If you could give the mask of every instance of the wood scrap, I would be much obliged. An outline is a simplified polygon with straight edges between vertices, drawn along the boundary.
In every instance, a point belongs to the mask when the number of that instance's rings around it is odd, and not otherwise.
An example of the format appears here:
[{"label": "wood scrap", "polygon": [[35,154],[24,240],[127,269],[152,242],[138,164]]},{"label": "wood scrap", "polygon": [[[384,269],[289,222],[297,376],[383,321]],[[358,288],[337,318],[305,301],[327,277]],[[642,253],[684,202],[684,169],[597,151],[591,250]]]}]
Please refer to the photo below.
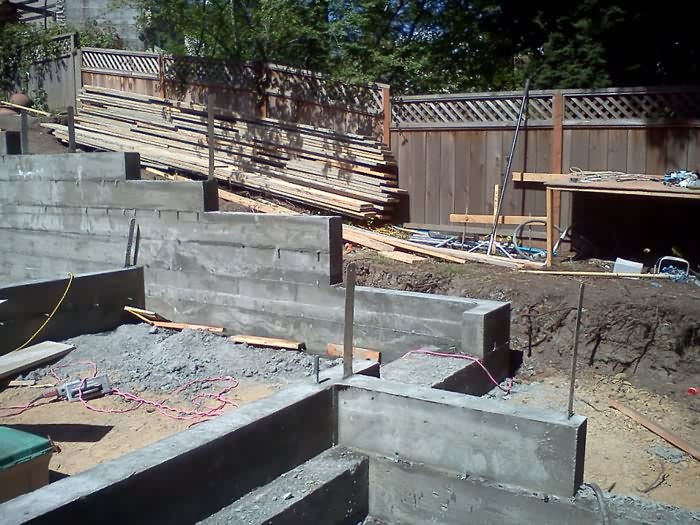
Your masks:
[{"label": "wood scrap", "polygon": [[177,330],[192,329],[190,330],[206,331],[214,333],[223,333],[223,327],[186,323],[173,322],[162,316],[154,312],[133,307],[125,306],[123,309],[138,319],[153,326],[163,328]]},{"label": "wood scrap", "polygon": [[7,377],[26,370],[34,368],[41,364],[61,357],[72,351],[75,347],[71,345],[50,341],[46,341],[30,346],[16,352],[0,356],[0,378]]},{"label": "wood scrap", "polygon": [[615,400],[610,400],[609,406],[635,421],[677,448],[685,452],[697,460],[700,460],[700,450],[691,444],[675,435],[635,410],[624,405]]},{"label": "wood scrap", "polygon": [[[381,352],[374,350],[356,347],[354,347],[352,352],[353,358],[373,361],[377,362],[381,362]],[[328,343],[327,346],[326,352],[328,356],[338,358],[343,356],[344,348],[343,344]]]},{"label": "wood scrap", "polygon": [[299,351],[305,349],[306,346],[304,342],[297,341],[278,338],[264,337],[248,335],[235,335],[229,338],[233,342],[237,344],[246,344],[252,346],[275,348]]},{"label": "wood scrap", "polygon": [[404,252],[394,251],[379,251],[378,253],[383,257],[402,262],[409,264],[413,264],[422,261],[426,260],[428,258],[417,255]]},{"label": "wood scrap", "polygon": [[542,270],[535,270],[523,269],[519,271],[523,273],[547,275],[568,276],[577,277],[597,277],[620,278],[646,278],[667,279],[671,279],[672,275],[662,274],[640,274],[636,273],[614,272],[575,271],[564,271]]}]

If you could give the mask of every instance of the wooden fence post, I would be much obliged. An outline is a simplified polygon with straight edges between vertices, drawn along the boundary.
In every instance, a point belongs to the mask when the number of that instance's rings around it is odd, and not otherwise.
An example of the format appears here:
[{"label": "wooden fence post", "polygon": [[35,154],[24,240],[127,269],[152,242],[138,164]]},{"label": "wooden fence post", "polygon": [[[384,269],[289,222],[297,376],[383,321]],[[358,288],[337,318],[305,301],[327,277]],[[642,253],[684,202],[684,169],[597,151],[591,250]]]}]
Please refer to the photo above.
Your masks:
[{"label": "wooden fence post", "polygon": [[390,87],[382,87],[382,98],[383,120],[383,125],[382,132],[383,142],[388,146],[386,147],[391,147],[391,138],[390,134],[391,120],[391,98]]},{"label": "wooden fence post", "polygon": [[158,57],[158,69],[159,83],[160,97],[164,99],[166,98],[165,79],[164,55],[161,53]]},{"label": "wooden fence post", "polygon": [[[563,160],[563,131],[564,109],[564,97],[561,91],[556,91],[553,96],[552,115],[552,135],[550,159],[551,164],[550,169],[550,173],[561,173],[563,168],[562,164]],[[561,224],[561,192],[555,192],[552,196],[552,219],[557,225]]]}]

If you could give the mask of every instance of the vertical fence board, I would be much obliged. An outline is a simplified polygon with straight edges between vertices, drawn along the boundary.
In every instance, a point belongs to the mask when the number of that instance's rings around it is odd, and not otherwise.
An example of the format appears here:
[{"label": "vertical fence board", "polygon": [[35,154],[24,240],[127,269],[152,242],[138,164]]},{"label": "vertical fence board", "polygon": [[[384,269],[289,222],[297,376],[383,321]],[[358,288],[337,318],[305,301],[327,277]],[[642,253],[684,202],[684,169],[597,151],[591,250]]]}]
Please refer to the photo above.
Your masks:
[{"label": "vertical fence board", "polygon": [[470,147],[467,132],[458,130],[455,134],[455,163],[454,167],[455,171],[454,213],[466,213],[466,210],[470,188],[468,173]]},{"label": "vertical fence board", "polygon": [[486,163],[485,192],[482,196],[487,207],[484,213],[494,213],[493,203],[494,186],[501,183],[501,175],[503,168],[503,157],[502,148],[504,131],[503,130],[491,131],[486,133]]},{"label": "vertical fence board", "polygon": [[628,130],[622,129],[611,129],[609,131],[607,149],[607,161],[606,170],[627,172],[627,156],[628,134]]},{"label": "vertical fence board", "polygon": [[449,214],[454,212],[455,196],[455,185],[456,175],[455,170],[456,166],[455,157],[455,132],[450,131],[442,133],[441,148],[441,171],[439,175],[440,181],[439,208],[440,206],[439,222],[435,224],[446,224],[449,220]]},{"label": "vertical fence board", "polygon": [[670,128],[666,130],[665,139],[666,153],[665,151],[666,165],[663,173],[678,170],[684,170],[688,169],[688,130],[681,128]]},{"label": "vertical fence board", "polygon": [[667,164],[666,155],[665,140],[666,130],[659,128],[646,129],[646,170],[642,173],[653,174],[658,174],[665,173]]},{"label": "vertical fence board", "polygon": [[628,133],[627,160],[627,173],[640,174],[646,173],[646,158],[647,154],[646,135],[646,130],[642,129],[630,129]]},{"label": "vertical fence board", "polygon": [[688,169],[691,170],[696,171],[700,170],[700,129],[696,128],[697,129],[689,129],[688,132],[689,141],[688,150]]},{"label": "vertical fence board", "polygon": [[413,145],[413,149],[411,157],[412,171],[409,190],[410,194],[411,218],[411,222],[426,222],[425,205],[426,181],[426,162],[427,158],[426,151],[426,132],[419,131],[410,133]]},{"label": "vertical fence board", "polygon": [[441,140],[443,133],[436,131],[428,131],[426,138],[426,156],[425,160],[426,168],[425,197],[425,222],[432,224],[438,224],[440,221],[440,196],[443,174],[441,164]]},{"label": "vertical fence board", "polygon": [[585,170],[589,170],[590,129],[575,129],[572,134],[570,167],[576,167]]},{"label": "vertical fence board", "polygon": [[589,156],[587,166],[587,170],[598,171],[602,171],[607,169],[608,132],[610,130],[604,129],[591,129],[589,132]]},{"label": "vertical fence board", "polygon": [[487,183],[486,170],[486,131],[469,131],[470,141],[470,152],[468,178],[470,191],[468,203],[469,207],[469,212],[474,214],[487,213],[488,209],[488,204],[485,200],[487,195],[486,190]]}]

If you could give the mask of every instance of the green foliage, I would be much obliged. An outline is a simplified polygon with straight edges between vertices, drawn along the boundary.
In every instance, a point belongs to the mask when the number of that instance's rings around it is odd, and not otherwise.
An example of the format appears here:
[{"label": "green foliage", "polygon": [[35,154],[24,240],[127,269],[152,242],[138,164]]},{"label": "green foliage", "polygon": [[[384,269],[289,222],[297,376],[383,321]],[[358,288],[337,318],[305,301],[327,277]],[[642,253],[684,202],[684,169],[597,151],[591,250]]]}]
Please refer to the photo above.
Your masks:
[{"label": "green foliage", "polygon": [[44,30],[33,26],[13,21],[9,21],[0,26],[0,93],[6,96],[17,89],[26,92],[28,88],[30,68],[34,62],[50,60],[59,55],[60,51],[59,47]]},{"label": "green foliage", "polygon": [[107,22],[89,21],[79,26],[71,27],[58,27],[53,30],[56,34],[78,32],[80,47],[87,47],[113,49],[123,49],[124,43],[114,26]]},{"label": "green foliage", "polygon": [[343,81],[383,81],[391,84],[395,93],[418,93],[521,88],[527,76],[537,88],[598,87],[613,85],[652,85],[662,83],[690,83],[700,81],[700,47],[696,43],[694,21],[680,9],[660,9],[652,4],[629,0],[580,0],[575,3],[547,0],[528,2],[520,0],[328,0],[316,2],[304,0],[120,0],[138,6],[143,37],[147,46],[171,53],[261,63],[268,61],[325,72]]}]

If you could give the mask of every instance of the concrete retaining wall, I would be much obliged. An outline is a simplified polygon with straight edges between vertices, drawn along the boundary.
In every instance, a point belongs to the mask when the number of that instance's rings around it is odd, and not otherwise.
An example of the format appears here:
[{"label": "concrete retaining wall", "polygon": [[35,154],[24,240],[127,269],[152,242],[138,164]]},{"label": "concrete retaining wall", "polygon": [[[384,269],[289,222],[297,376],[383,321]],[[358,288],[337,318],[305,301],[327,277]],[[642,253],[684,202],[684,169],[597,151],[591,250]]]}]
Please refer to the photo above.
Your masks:
[{"label": "concrete retaining wall", "polygon": [[492,400],[381,380],[357,377],[347,381],[353,388],[338,391],[338,443],[369,453],[422,464],[458,476],[472,477],[562,496],[574,496],[583,481],[586,421],[581,415],[570,418],[543,410],[514,407]]},{"label": "concrete retaining wall", "polygon": [[[134,175],[137,156],[113,153],[6,157],[0,160],[0,238],[1,284],[20,279],[57,276],[67,271],[92,271],[124,265],[130,221],[135,219],[139,235],[137,263],[145,267],[147,306],[175,320],[224,326],[232,332],[303,340],[311,350],[323,351],[328,343],[342,343],[344,292],[342,281],[342,222],[338,217],[268,215],[204,211],[216,208],[216,183],[124,180]],[[397,358],[408,350],[429,344],[445,350],[459,350],[483,357],[495,348],[508,349],[510,309],[506,303],[357,287],[355,305],[355,345],[382,350],[385,361]]]},{"label": "concrete retaining wall", "polygon": [[65,276],[61,279],[38,281],[18,284],[0,289],[0,299],[6,300],[0,304],[0,355],[11,351],[26,342],[47,319],[47,315],[53,311],[65,293],[65,297],[54,315],[32,342],[37,343],[45,340],[70,338],[81,334],[112,330],[122,322],[124,305],[144,306],[144,275],[141,266],[118,270],[78,275],[71,280]]}]

